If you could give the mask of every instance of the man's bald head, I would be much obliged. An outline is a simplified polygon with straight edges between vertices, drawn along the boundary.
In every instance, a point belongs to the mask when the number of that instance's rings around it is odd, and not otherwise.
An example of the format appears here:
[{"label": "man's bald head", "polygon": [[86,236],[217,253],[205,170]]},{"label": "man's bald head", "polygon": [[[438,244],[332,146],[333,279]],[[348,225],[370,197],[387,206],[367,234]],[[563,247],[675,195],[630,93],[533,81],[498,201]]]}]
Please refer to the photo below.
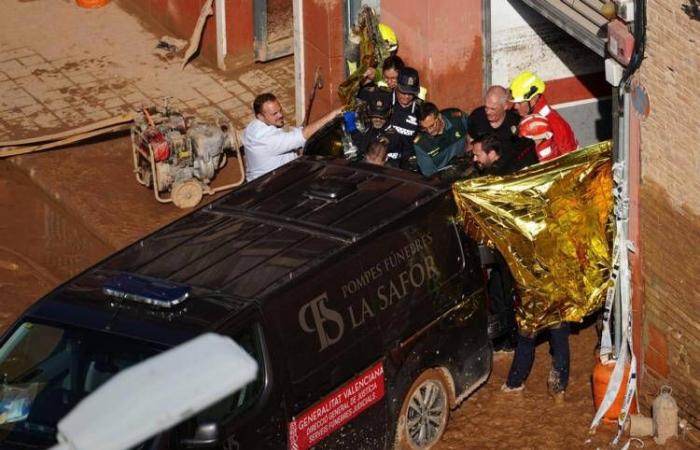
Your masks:
[{"label": "man's bald head", "polygon": [[505,117],[508,104],[508,91],[502,86],[498,85],[494,85],[489,87],[486,93],[484,101],[486,115],[488,120],[495,129],[502,124]]},{"label": "man's bald head", "polygon": [[493,85],[488,88],[486,92],[485,99],[485,103],[489,98],[501,104],[505,104],[508,100],[508,92],[506,88],[502,86],[498,85]]}]

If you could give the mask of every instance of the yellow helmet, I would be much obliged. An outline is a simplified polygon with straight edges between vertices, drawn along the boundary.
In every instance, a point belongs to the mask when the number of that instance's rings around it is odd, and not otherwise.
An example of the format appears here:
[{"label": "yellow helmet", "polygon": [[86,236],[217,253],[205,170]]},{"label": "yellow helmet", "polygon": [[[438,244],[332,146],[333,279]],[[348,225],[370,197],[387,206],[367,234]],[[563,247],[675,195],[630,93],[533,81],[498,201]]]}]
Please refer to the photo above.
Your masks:
[{"label": "yellow helmet", "polygon": [[383,23],[379,23],[378,28],[379,33],[381,37],[387,44],[389,51],[396,51],[398,48],[398,40],[396,35],[393,29],[387,25]]},{"label": "yellow helmet", "polygon": [[510,84],[511,102],[521,102],[528,101],[535,95],[544,93],[545,89],[545,82],[533,73],[528,71],[524,71],[517,75]]}]

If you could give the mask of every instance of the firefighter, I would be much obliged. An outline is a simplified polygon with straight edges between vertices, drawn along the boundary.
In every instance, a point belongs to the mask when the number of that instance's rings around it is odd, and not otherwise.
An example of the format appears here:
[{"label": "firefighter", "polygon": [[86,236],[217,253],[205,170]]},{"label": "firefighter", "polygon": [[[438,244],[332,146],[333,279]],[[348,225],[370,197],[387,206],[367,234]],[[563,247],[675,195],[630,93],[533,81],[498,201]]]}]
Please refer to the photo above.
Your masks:
[{"label": "firefighter", "polygon": [[510,84],[510,100],[522,118],[534,114],[544,117],[548,122],[552,132],[552,151],[556,151],[555,157],[568,153],[576,149],[578,145],[574,132],[566,120],[555,110],[549,105],[544,95],[545,89],[545,82],[532,72],[526,71],[516,76]]},{"label": "firefighter", "polygon": [[519,136],[533,140],[535,145],[535,152],[538,158],[539,162],[541,162],[553,159],[563,154],[558,148],[557,144],[553,138],[554,133],[547,118],[536,114],[532,114],[524,118],[518,126],[518,132]]},{"label": "firefighter", "polygon": [[398,50],[398,40],[396,34],[392,28],[387,25],[383,23],[379,23],[378,28],[379,33],[380,37],[384,42],[391,55],[395,55]]}]

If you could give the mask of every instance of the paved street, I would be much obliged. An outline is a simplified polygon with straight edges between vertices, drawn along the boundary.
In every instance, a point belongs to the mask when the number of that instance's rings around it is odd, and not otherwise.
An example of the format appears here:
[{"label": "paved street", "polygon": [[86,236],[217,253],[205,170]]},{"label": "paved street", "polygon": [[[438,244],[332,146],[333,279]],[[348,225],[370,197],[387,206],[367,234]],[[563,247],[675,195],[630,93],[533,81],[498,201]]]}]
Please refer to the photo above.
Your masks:
[{"label": "paved street", "polygon": [[83,125],[127,112],[145,105],[160,104],[166,96],[173,105],[186,112],[204,115],[224,113],[240,128],[251,118],[250,105],[256,94],[268,90],[277,93],[290,119],[294,116],[294,70],[292,58],[288,58],[227,73],[208,67],[196,59],[180,71],[181,57],[156,48],[158,41],[166,32],[154,24],[148,24],[126,12],[113,2],[102,8],[90,10],[77,7],[73,0],[53,0],[49,2],[10,2],[0,21],[0,141],[36,136]]}]

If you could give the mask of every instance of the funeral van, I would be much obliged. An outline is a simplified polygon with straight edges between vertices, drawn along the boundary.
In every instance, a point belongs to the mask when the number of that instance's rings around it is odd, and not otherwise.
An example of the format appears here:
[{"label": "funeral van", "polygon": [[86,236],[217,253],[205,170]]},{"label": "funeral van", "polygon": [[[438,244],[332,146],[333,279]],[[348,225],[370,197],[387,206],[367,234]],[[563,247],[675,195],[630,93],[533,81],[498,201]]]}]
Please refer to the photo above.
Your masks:
[{"label": "funeral van", "polygon": [[55,443],[56,423],[80,401],[119,371],[208,331],[231,336],[259,362],[257,380],[186,421],[136,447],[142,449],[429,449],[441,439],[451,410],[488,378],[492,366],[483,275],[477,245],[460,231],[449,185],[410,172],[320,156],[304,156],[203,207],[130,246],[69,281],[35,303],[6,333],[0,343],[0,370],[3,393],[0,402],[0,448],[45,448]]}]

